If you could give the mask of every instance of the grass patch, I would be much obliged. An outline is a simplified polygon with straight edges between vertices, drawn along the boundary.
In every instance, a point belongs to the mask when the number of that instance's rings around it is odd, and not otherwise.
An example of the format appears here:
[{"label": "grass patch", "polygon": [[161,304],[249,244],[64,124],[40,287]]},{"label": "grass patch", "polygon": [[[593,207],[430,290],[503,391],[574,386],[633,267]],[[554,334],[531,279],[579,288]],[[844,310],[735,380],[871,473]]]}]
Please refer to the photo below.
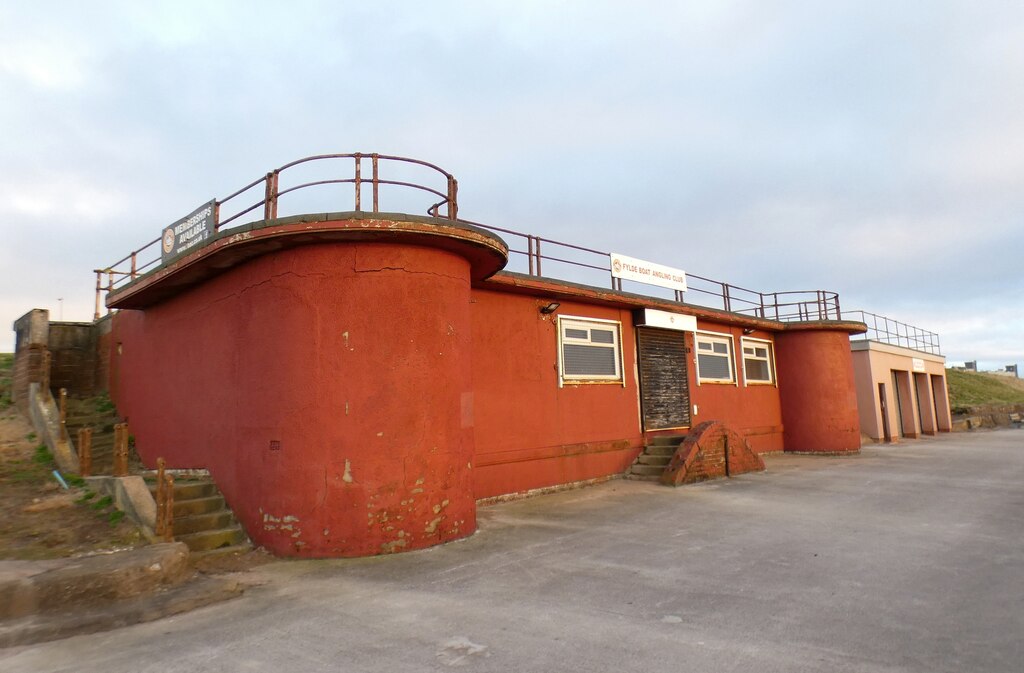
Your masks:
[{"label": "grass patch", "polygon": [[119,510],[115,510],[108,515],[108,520],[111,525],[115,526],[125,517],[125,513]]},{"label": "grass patch", "polygon": [[32,441],[36,440],[37,436],[35,432],[31,432],[26,435],[26,440],[28,441]]},{"label": "grass patch", "polygon": [[52,454],[45,445],[42,444],[37,447],[33,456],[33,461],[38,464],[43,465],[47,465],[52,464],[54,459]]},{"label": "grass patch", "polygon": [[111,496],[105,496],[90,505],[93,509],[98,510],[104,509],[108,507],[112,504],[113,500]]},{"label": "grass patch", "polygon": [[96,398],[95,407],[96,412],[101,413],[107,413],[115,411],[115,406],[114,404],[107,395],[103,395]]},{"label": "grass patch", "polygon": [[62,475],[66,482],[71,486],[77,487],[81,487],[85,486],[87,482],[83,477],[76,475]]},{"label": "grass patch", "polygon": [[80,497],[75,500],[75,503],[82,504],[86,503],[90,500],[96,496],[95,492],[89,491],[85,491]]},{"label": "grass patch", "polygon": [[1024,391],[1019,380],[1006,378],[983,373],[948,369],[946,372],[950,403],[954,413],[963,413],[973,406],[988,404],[1024,404]]}]

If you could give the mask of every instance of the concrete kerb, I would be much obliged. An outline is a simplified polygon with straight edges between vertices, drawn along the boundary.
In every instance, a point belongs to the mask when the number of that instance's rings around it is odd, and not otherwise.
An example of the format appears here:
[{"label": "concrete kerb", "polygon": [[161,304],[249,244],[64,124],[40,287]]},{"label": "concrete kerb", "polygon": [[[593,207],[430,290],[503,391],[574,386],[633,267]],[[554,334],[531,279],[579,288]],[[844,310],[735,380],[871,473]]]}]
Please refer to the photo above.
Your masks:
[{"label": "concrete kerb", "polygon": [[189,565],[189,549],[182,543],[159,543],[142,548],[84,557],[41,562],[0,561],[0,647],[29,644],[156,619],[238,595],[242,587],[234,580],[207,578],[185,584],[195,576]]}]

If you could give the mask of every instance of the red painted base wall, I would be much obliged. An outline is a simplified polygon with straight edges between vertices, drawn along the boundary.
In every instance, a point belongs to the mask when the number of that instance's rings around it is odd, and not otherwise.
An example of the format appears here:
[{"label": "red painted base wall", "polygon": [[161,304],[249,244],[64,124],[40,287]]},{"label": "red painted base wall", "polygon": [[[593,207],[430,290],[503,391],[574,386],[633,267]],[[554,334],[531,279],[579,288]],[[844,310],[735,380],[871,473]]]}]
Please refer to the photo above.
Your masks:
[{"label": "red painted base wall", "polygon": [[254,542],[281,556],[356,556],[423,547],[471,534],[476,526],[471,471],[473,448],[470,364],[469,263],[455,253],[428,248],[375,243],[323,243],[261,256],[142,312],[126,310],[117,314],[113,339],[120,347],[115,402],[130,422],[142,459],[151,467],[158,456],[167,456],[170,468],[208,467]]},{"label": "red painted base wall", "polygon": [[859,419],[849,338],[848,333],[812,329],[804,331],[787,331],[776,336],[776,353],[785,430],[785,447],[786,451],[842,453],[860,451]]}]

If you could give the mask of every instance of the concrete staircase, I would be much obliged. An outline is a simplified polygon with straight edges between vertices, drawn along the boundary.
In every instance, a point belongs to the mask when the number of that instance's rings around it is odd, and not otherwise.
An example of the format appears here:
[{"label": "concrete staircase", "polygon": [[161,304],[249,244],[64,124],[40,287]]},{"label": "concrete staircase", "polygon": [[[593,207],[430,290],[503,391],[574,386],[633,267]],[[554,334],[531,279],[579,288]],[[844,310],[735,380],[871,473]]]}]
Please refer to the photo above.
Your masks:
[{"label": "concrete staircase", "polygon": [[107,398],[99,397],[91,398],[68,398],[66,425],[69,437],[77,445],[79,428],[92,428],[91,452],[92,458],[92,475],[108,475],[112,473],[113,463],[114,425],[120,421],[116,410]]},{"label": "concrete staircase", "polygon": [[685,438],[685,435],[659,435],[651,438],[642,452],[627,472],[625,476],[630,479],[653,481],[658,481],[664,472],[676,450]]},{"label": "concrete staircase", "polygon": [[[174,538],[188,546],[194,557],[214,554],[247,551],[252,547],[234,514],[227,506],[223,496],[214,482],[208,478],[182,478],[174,484]],[[151,483],[150,488],[155,497],[156,485]]]}]

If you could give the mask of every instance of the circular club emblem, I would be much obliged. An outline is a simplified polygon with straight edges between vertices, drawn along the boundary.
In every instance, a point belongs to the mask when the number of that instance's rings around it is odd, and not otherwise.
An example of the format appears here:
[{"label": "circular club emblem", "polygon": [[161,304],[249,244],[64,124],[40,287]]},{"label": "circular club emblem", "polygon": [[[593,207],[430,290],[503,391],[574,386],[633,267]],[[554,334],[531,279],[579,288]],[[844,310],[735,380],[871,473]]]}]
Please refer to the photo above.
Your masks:
[{"label": "circular club emblem", "polygon": [[612,267],[615,273],[617,273],[621,272],[621,261],[617,259],[615,259],[614,261],[613,259]]},{"label": "circular club emblem", "polygon": [[174,248],[175,238],[174,232],[172,228],[169,228],[164,231],[162,238],[162,246],[165,254],[170,254]]}]

